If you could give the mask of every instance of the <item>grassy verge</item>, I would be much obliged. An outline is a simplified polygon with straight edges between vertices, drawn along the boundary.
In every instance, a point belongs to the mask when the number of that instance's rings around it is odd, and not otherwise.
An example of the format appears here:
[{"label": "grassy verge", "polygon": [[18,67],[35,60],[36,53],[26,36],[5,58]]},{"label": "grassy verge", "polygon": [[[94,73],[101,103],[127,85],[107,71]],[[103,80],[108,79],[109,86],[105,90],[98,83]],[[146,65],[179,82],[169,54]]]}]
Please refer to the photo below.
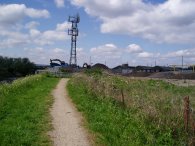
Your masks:
[{"label": "grassy verge", "polygon": [[138,145],[143,144],[147,141],[144,142],[144,137],[142,140],[141,132],[138,127],[139,127],[139,123],[132,119],[131,115],[130,117],[130,112],[121,108],[117,103],[112,100],[108,100],[97,98],[89,94],[86,94],[86,90],[84,86],[76,86],[73,84],[71,84],[71,80],[68,85],[68,87],[69,93],[75,103],[76,103],[78,110],[83,112],[87,119],[88,124],[90,130],[95,133],[97,139],[96,140],[97,144],[111,146],[115,146],[132,145]]},{"label": "grassy verge", "polygon": [[[186,145],[191,142],[194,136],[191,132],[187,133],[184,129],[183,112],[183,96],[190,96],[191,106],[193,109],[195,101],[193,98],[195,95],[194,87],[178,87],[162,81],[152,80],[134,80],[126,78],[106,75],[91,75],[93,76],[80,75],[71,79],[68,84],[69,93],[73,100],[76,104],[78,109],[83,112],[86,117],[88,123],[89,129],[93,131],[96,135],[98,144],[122,146],[130,145],[128,146],[143,145]],[[125,99],[125,107],[121,102],[121,91],[122,89]]]},{"label": "grassy verge", "polygon": [[49,137],[47,135],[47,131],[51,128],[49,122],[49,114],[48,110],[52,102],[52,98],[50,94],[51,90],[55,87],[59,79],[55,78],[49,78],[45,76],[41,75],[35,75],[37,76],[32,76],[17,80],[10,84],[1,85],[0,88],[0,146],[13,146],[42,145],[50,145]]}]

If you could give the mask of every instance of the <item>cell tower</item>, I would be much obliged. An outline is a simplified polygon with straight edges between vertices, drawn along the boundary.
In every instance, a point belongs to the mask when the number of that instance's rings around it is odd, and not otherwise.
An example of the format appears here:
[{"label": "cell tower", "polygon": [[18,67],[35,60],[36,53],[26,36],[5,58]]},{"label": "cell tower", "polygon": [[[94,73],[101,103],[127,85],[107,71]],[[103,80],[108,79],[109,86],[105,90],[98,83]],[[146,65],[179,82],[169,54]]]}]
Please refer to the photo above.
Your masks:
[{"label": "cell tower", "polygon": [[76,44],[78,33],[79,32],[78,29],[77,25],[80,21],[80,18],[78,14],[75,16],[69,16],[69,17],[68,21],[72,23],[72,25],[71,29],[68,30],[68,35],[71,35],[71,45],[70,60],[70,66],[77,66],[77,62],[76,51]]}]

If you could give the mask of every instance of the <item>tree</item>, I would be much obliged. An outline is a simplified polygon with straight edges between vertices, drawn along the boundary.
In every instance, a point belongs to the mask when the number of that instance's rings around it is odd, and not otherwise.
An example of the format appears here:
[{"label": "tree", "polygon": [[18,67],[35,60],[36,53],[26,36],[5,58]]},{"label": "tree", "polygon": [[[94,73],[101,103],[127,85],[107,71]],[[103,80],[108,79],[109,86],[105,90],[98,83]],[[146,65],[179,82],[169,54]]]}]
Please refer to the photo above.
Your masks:
[{"label": "tree", "polygon": [[31,62],[30,61],[28,58],[12,58],[4,57],[0,56],[0,80],[2,80],[2,78],[14,77],[27,76],[25,75],[33,74],[35,70],[35,64]]}]

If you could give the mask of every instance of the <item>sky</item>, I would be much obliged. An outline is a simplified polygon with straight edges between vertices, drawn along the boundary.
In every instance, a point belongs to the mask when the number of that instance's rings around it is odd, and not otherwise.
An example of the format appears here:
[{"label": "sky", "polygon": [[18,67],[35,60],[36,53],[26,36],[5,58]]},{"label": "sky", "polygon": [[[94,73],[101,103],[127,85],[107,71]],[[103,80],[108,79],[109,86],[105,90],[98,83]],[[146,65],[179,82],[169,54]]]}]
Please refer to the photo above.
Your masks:
[{"label": "sky", "polygon": [[183,56],[184,65],[190,65],[195,64],[195,0],[105,0],[18,0],[0,0],[0,55],[10,57],[27,57],[33,62],[37,64],[50,64],[49,60],[57,58],[69,63],[71,43],[71,36],[68,35],[68,30],[71,26],[68,21],[68,17],[79,13],[81,22],[78,24],[79,34],[77,44],[77,61],[78,65],[82,66],[84,62],[93,64],[98,63],[103,63],[110,67],[114,67],[122,64],[127,63],[131,66],[144,65],[150,66],[159,65],[165,66],[172,65],[181,65]]}]

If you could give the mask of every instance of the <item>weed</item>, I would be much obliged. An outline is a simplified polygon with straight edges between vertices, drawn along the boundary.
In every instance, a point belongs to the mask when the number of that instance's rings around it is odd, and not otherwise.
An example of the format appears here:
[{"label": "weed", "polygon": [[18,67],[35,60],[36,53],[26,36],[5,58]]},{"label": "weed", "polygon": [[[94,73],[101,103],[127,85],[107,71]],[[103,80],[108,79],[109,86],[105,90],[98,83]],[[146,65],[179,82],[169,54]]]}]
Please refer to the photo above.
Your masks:
[{"label": "weed", "polygon": [[54,88],[58,81],[58,78],[49,78],[43,75],[34,75],[36,76],[31,76],[20,79],[15,81],[11,84],[5,84],[0,86],[0,145],[4,146],[8,146],[15,145],[13,146],[32,145],[51,145],[48,135],[47,137],[47,132],[51,127],[49,123],[49,115],[48,111],[50,106],[52,102],[52,98],[50,95],[51,89]]},{"label": "weed", "polygon": [[85,74],[86,74],[90,76],[98,77],[102,75],[102,70],[98,68],[90,68],[92,69],[87,69],[85,70]]},{"label": "weed", "polygon": [[[195,92],[194,87],[179,87],[163,81],[155,80],[145,80],[129,79],[125,77],[102,75],[97,77],[92,75],[86,76],[89,74],[74,77],[70,81],[68,87],[70,95],[75,103],[77,104],[78,109],[85,113],[90,129],[96,133],[98,141],[106,145],[185,145],[191,137],[184,129],[183,112],[183,98],[187,95],[191,97],[195,96]],[[121,102],[125,102],[127,108],[121,107]],[[195,103],[193,99],[192,102],[192,108]],[[121,101],[121,97],[124,96],[124,101]],[[123,90],[123,96],[121,90],[121,88]]]}]

